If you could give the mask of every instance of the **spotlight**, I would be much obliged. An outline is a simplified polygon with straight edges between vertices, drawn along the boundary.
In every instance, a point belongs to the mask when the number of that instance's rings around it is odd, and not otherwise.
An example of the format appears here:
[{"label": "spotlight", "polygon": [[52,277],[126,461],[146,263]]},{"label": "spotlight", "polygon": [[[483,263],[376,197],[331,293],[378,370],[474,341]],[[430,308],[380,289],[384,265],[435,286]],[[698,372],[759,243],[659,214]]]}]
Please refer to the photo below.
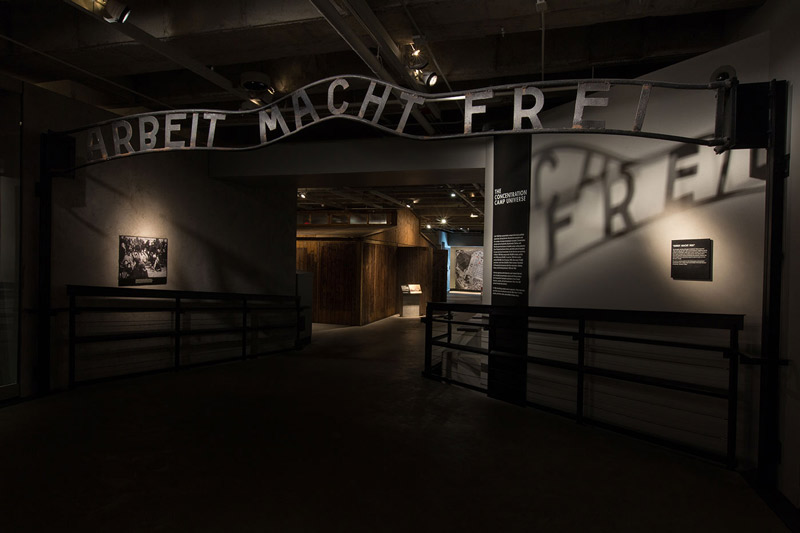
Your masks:
[{"label": "spotlight", "polygon": [[475,213],[470,213],[470,218],[478,218],[479,215]]},{"label": "spotlight", "polygon": [[415,47],[414,42],[408,45],[410,48],[408,53],[407,64],[408,68],[413,71],[420,70],[428,66],[428,60],[426,56],[421,49]]},{"label": "spotlight", "polygon": [[450,195],[452,197],[456,197],[456,193],[455,192],[451,192]]},{"label": "spotlight", "polygon": [[422,76],[422,80],[425,85],[429,88],[431,88],[437,84],[438,80],[438,75],[434,72],[428,72]]},{"label": "spotlight", "polygon": [[427,224],[426,227],[427,229],[431,229],[432,228],[431,224]]},{"label": "spotlight", "polygon": [[271,102],[272,98],[276,91],[269,76],[261,72],[247,71],[241,74],[240,86],[248,92],[250,97],[261,100],[263,105]]},{"label": "spotlight", "polygon": [[410,204],[406,204],[406,207],[410,209],[411,207],[411,205]]},{"label": "spotlight", "polygon": [[95,12],[104,18],[108,23],[124,23],[129,16],[131,11],[128,6],[117,0],[94,0],[95,8]]},{"label": "spotlight", "polygon": [[447,220],[446,218],[442,218],[441,221],[442,224],[447,224]]}]

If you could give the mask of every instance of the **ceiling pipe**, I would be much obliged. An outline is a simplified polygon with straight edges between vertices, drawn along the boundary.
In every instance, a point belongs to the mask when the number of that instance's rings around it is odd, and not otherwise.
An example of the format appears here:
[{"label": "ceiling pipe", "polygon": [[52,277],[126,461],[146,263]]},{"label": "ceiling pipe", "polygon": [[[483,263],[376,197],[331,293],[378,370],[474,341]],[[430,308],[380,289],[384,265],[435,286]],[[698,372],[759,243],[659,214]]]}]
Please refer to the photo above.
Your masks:
[{"label": "ceiling pipe", "polygon": [[[383,66],[354,31],[341,16],[335,6],[328,0],[309,0],[334,29],[345,41],[351,48],[367,65],[377,77],[387,82],[400,85],[397,81]],[[418,109],[413,108],[411,114],[429,135],[433,135],[436,131]]]},{"label": "ceiling pipe", "polygon": [[484,215],[483,210],[472,203],[463,193],[456,189],[451,186],[448,186],[448,189],[457,196],[465,202],[469,207],[473,209],[477,212],[482,216]]},{"label": "ceiling pipe", "polygon": [[369,190],[370,194],[374,195],[400,207],[405,208],[410,208],[408,204],[394,198],[386,194],[379,191],[373,190]]},{"label": "ceiling pipe", "polygon": [[[195,59],[137,27],[128,20],[125,24],[118,23],[112,24],[113,28],[142,45],[165,57],[174,63],[194,73],[236,97],[248,102],[250,98],[247,92],[235,86],[226,78],[218,74]],[[65,3],[98,20],[107,23],[104,19],[85,7],[86,0],[64,0]]]}]

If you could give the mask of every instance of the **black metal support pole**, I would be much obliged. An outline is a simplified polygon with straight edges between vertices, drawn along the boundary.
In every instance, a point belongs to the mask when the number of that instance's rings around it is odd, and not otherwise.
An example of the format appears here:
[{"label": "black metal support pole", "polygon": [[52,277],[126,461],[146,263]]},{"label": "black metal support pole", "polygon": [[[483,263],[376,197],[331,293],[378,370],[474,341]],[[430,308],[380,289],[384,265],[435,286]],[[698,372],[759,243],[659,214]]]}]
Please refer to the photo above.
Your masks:
[{"label": "black metal support pole", "polygon": [[452,314],[448,313],[447,334],[447,342],[450,343],[452,342],[452,323],[451,325],[452,318]]},{"label": "black metal support pole", "polygon": [[738,411],[738,381],[739,359],[738,354],[739,350],[738,337],[738,330],[731,327],[729,344],[730,350],[728,354],[729,360],[728,406],[727,437],[727,466],[732,469],[736,468],[737,460],[736,454]]},{"label": "black metal support pole", "polygon": [[69,329],[68,333],[69,351],[69,380],[68,384],[70,388],[74,387],[75,381],[75,366],[76,348],[75,344],[76,330],[76,299],[75,295],[69,295]]},{"label": "black metal support pole", "polygon": [[246,359],[247,355],[247,333],[248,311],[247,299],[243,297],[242,304],[242,341],[241,355],[242,359]]},{"label": "black metal support pole", "polygon": [[175,355],[174,359],[175,369],[177,370],[181,365],[181,316],[182,312],[181,305],[181,298],[177,297],[175,300],[175,330],[174,349]]},{"label": "black metal support pole", "polygon": [[762,306],[762,357],[765,361],[761,368],[759,420],[759,436],[757,482],[761,487],[774,489],[777,485],[777,471],[780,460],[779,419],[779,367],[781,331],[781,287],[783,259],[785,180],[787,174],[786,135],[788,104],[788,93],[787,82],[773,80],[770,84],[770,127],[767,159],[768,169],[766,188],[764,278]]},{"label": "black metal support pole", "polygon": [[577,380],[576,411],[576,421],[581,422],[583,418],[584,396],[584,376],[585,354],[585,319],[581,318],[579,321],[578,344]]},{"label": "black metal support pole", "polygon": [[432,362],[432,313],[429,303],[426,310],[425,325],[425,347],[424,372],[426,375],[430,375]]},{"label": "black metal support pole", "polygon": [[47,394],[50,390],[51,324],[51,256],[52,226],[52,176],[49,168],[48,153],[48,134],[42,134],[40,145],[40,177],[37,190],[39,198],[38,285],[38,298],[37,335],[38,339],[37,354],[34,370],[34,376],[38,394]]}]

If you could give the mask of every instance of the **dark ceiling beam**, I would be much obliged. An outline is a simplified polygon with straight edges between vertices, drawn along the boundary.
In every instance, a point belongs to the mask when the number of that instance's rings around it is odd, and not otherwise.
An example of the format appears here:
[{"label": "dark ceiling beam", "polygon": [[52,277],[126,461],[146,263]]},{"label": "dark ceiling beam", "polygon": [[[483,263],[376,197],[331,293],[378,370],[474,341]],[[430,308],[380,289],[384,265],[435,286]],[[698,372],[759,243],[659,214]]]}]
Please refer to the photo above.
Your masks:
[{"label": "dark ceiling beam", "polygon": [[[250,100],[248,93],[243,89],[233,86],[230,81],[187,54],[160,40],[143,30],[130,23],[113,23],[112,27],[119,32],[129,37],[180,66],[190,71],[227,92],[245,101]],[[71,0],[63,0],[69,5],[105,24],[105,20]]]},{"label": "dark ceiling beam", "polygon": [[407,208],[407,204],[387,194],[374,190],[370,190],[369,193],[373,195],[383,199],[399,207],[403,208]]},{"label": "dark ceiling beam", "polygon": [[332,189],[328,191],[330,193],[355,203],[366,205],[368,207],[378,209],[384,209],[385,206],[370,201],[349,188],[344,188],[343,190],[339,189]]},{"label": "dark ceiling beam", "polygon": [[[377,77],[383,80],[394,84],[399,85],[393,76],[389,73],[372,53],[351,27],[347,23],[339,13],[337,9],[327,0],[309,0],[319,11],[322,15],[353,50],[367,65]],[[436,131],[418,109],[414,108],[410,113],[429,135],[433,135]]]},{"label": "dark ceiling beam", "polygon": [[451,186],[448,186],[448,189],[466,203],[469,207],[477,212],[482,216],[484,215],[483,210],[472,203],[463,193],[456,189]]}]

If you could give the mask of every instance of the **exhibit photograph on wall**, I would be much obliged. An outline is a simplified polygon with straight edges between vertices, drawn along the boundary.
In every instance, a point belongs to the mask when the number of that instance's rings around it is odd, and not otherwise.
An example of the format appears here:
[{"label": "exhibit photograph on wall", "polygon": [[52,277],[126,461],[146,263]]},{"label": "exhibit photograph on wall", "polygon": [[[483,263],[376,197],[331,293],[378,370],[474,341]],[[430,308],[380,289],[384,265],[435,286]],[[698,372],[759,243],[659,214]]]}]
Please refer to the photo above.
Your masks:
[{"label": "exhibit photograph on wall", "polygon": [[469,248],[453,248],[454,261],[455,267],[455,289],[459,290],[480,292],[483,288],[483,265],[484,253],[482,247],[471,247]]},{"label": "exhibit photograph on wall", "polygon": [[119,269],[118,286],[128,286],[154,284],[167,284],[167,238],[160,238],[119,235]]}]

